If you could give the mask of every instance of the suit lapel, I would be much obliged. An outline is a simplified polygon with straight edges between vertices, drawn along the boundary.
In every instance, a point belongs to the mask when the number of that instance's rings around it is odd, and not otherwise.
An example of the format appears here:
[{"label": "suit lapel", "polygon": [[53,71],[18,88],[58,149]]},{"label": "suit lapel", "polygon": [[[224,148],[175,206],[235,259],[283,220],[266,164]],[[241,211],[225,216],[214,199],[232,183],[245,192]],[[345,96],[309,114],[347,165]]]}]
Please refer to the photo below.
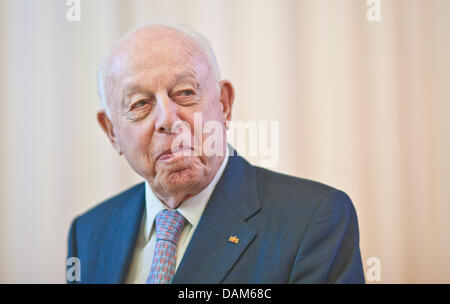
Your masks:
[{"label": "suit lapel", "polygon": [[[255,231],[245,221],[260,209],[256,188],[254,168],[239,156],[231,156],[225,170],[212,195],[174,277],[173,283],[220,283],[256,235]],[[228,240],[234,235],[240,240],[236,243]]]},{"label": "suit lapel", "polygon": [[99,255],[103,256],[98,261],[98,275],[102,277],[95,280],[98,282],[113,283],[124,283],[132,257],[142,218],[145,204],[145,192],[143,183],[137,187],[137,190],[132,193],[128,197],[124,198],[120,208],[111,211],[111,228],[105,231],[104,235],[102,236],[103,240],[102,251]]}]

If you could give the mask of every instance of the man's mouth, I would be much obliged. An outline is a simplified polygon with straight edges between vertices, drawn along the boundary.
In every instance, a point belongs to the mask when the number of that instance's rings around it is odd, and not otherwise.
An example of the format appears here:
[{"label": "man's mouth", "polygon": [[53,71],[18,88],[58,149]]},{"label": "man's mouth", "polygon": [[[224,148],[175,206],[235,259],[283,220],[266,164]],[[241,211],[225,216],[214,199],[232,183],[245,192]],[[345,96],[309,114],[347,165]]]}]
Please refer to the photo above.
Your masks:
[{"label": "man's mouth", "polygon": [[157,160],[162,160],[160,161],[168,160],[174,157],[178,156],[187,155],[191,155],[192,151],[193,150],[189,147],[183,147],[175,150],[169,149],[168,149],[159,155]]}]

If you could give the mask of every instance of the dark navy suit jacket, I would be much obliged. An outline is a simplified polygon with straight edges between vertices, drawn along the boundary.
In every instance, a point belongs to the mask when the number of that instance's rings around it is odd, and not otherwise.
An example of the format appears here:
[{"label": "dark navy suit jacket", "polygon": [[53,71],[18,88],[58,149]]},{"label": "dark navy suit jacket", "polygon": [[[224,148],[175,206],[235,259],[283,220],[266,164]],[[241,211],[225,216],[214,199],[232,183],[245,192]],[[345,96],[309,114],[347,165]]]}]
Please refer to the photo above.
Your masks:
[{"label": "dark navy suit jacket", "polygon": [[[343,192],[320,183],[277,173],[251,165],[241,157],[231,155],[221,178],[212,194],[174,277],[173,283],[365,283],[359,247],[359,236],[356,212],[349,197]],[[145,207],[145,197],[144,182],[102,203],[74,220],[70,228],[68,246],[68,257],[79,257],[81,264],[81,283],[123,283],[126,279]],[[240,242],[234,243],[229,241],[230,236],[236,236]]]}]

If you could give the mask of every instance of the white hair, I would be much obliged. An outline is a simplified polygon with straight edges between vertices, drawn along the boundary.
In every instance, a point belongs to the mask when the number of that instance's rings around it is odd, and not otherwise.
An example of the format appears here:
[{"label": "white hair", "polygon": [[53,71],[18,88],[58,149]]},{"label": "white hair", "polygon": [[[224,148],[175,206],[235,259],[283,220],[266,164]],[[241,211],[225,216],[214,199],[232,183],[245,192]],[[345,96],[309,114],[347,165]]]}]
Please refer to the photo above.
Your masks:
[{"label": "white hair", "polygon": [[123,41],[136,31],[140,29],[148,27],[161,26],[179,31],[191,37],[194,41],[198,43],[200,50],[206,57],[209,62],[208,63],[212,69],[217,82],[221,79],[219,67],[212,47],[208,39],[187,25],[181,24],[154,23],[136,27],[114,42],[110,49],[106,53],[99,63],[97,74],[97,87],[102,109],[104,109],[109,118],[111,117],[106,98],[105,77],[105,70],[107,62],[113,52],[121,43]]}]

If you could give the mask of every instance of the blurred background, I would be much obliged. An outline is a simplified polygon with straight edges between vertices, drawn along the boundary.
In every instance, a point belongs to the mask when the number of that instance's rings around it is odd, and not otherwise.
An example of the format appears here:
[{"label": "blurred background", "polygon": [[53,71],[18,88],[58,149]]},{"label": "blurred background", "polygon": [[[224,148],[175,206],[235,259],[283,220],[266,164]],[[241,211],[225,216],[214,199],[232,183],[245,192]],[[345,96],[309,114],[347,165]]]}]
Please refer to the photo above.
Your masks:
[{"label": "blurred background", "polygon": [[[101,57],[115,40],[132,28],[150,22],[181,23],[188,24],[210,39],[216,53],[223,77],[232,81],[236,90],[233,120],[279,121],[280,137],[279,164],[269,169],[323,182],[343,190],[352,198],[359,218],[361,252],[365,269],[369,272],[368,258],[377,257],[381,264],[380,281],[372,280],[367,283],[450,283],[450,88],[450,0],[381,0],[380,21],[368,21],[367,14],[371,7],[365,0],[141,0],[81,0],[80,21],[69,22],[66,15],[72,6],[64,0],[0,0],[0,266],[0,283],[64,283],[67,234],[72,219],[101,201],[142,180],[113,149],[97,124],[95,116],[100,106],[96,90],[96,68]],[[259,165],[259,157],[247,157],[254,165]]]}]

